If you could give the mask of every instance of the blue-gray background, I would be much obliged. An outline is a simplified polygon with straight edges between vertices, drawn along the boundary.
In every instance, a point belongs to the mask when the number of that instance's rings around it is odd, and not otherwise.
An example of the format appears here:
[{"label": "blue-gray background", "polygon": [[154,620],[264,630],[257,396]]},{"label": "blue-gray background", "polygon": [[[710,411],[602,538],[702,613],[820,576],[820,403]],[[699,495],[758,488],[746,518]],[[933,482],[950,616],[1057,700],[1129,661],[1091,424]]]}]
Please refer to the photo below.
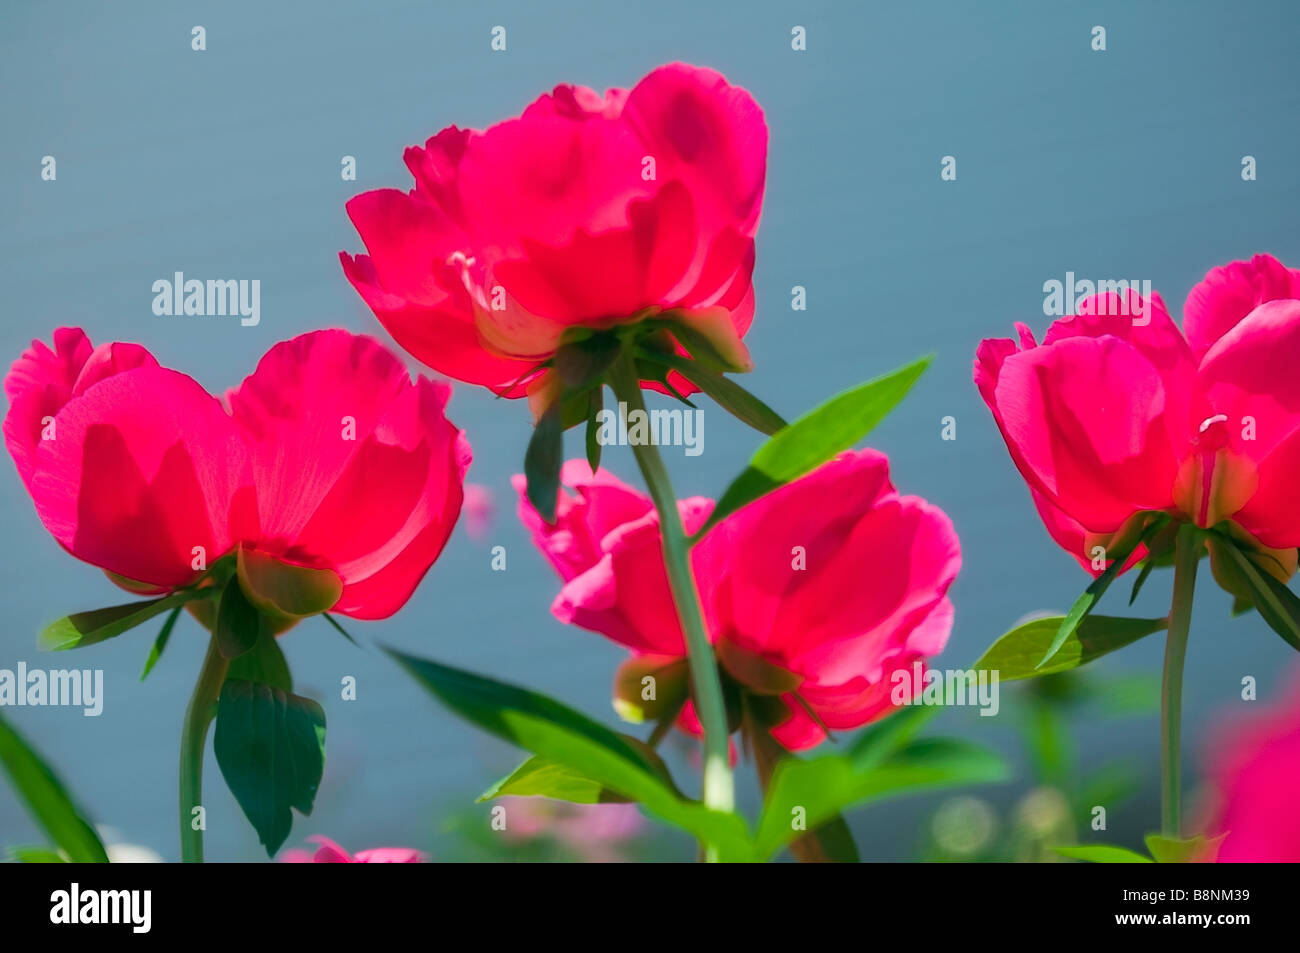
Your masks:
[{"label": "blue-gray background", "polygon": [[[962,537],[965,565],[952,593],[959,612],[945,660],[963,666],[1026,611],[1067,606],[1087,580],[1044,533],[969,376],[975,344],[1023,319],[1042,333],[1042,282],[1057,277],[1150,278],[1174,311],[1208,267],[1263,250],[1300,265],[1300,109],[1296,53],[1300,8],[1292,2],[966,3],[442,2],[6,4],[0,16],[0,279],[4,362],[60,324],[83,325],[94,340],[133,339],[218,393],[241,380],[271,343],[323,325],[382,332],[343,278],[336,253],[362,248],[344,214],[345,199],[366,188],[409,185],[401,150],[451,123],[480,127],[513,115],[556,82],[628,87],[655,65],[676,59],[714,67],[751,90],[765,110],[772,137],[757,269],[751,388],[788,415],[927,351],[938,357],[907,403],[870,438],[892,457],[897,484],[944,506]],[[100,572],[70,560],[43,531],[15,473],[0,473],[5,544],[0,549],[0,666],[102,666],[107,696],[102,718],[51,708],[4,712],[47,755],[98,820],[172,859],[177,855],[175,783],[179,722],[203,651],[198,626],[183,624],[153,676],[136,684],[153,632],[144,630],[57,660],[34,651],[35,632],[56,615],[121,600]],[[539,688],[609,720],[609,677],[623,653],[597,636],[557,624],[546,611],[558,584],[518,527],[508,489],[530,429],[526,408],[459,385],[449,411],[475,445],[471,479],[495,491],[499,516],[488,542],[474,542],[461,529],[405,610],[389,621],[353,625],[358,635]],[[444,818],[470,810],[471,799],[518,757],[441,710],[376,651],[358,651],[315,620],[284,639],[301,691],[321,697],[329,717],[328,763],[315,815],[297,822],[290,843],[323,831],[352,849],[396,842],[454,854]],[[1238,702],[1241,677],[1255,675],[1265,700],[1283,690],[1292,652],[1255,617],[1229,621],[1225,595],[1202,586],[1188,659],[1185,727],[1194,777],[1207,727]],[[1085,768],[1119,757],[1139,765],[1147,786],[1112,819],[1109,839],[1130,842],[1155,823],[1157,722],[1150,714],[1129,721],[1085,720],[1075,725]],[[199,278],[260,278],[262,324],[243,329],[234,318],[153,316],[151,283],[178,270]],[[716,494],[756,445],[756,435],[709,409],[703,457],[667,453],[680,493]],[[892,859],[913,855],[934,797],[869,808],[854,817],[867,856]],[[209,858],[264,858],[208,755]],[[9,788],[0,784],[0,846],[42,839]],[[1009,722],[946,714],[947,729],[980,734],[1021,760]],[[1102,663],[1108,672],[1158,671],[1162,640],[1154,638]],[[1169,580],[1157,574],[1139,602],[1143,614],[1164,614]],[[488,545],[508,547],[508,571],[490,572]],[[358,676],[358,701],[337,700],[342,675]],[[508,52],[490,51],[489,30],[507,27]],[[790,310],[791,286],[807,287],[808,311]],[[957,157],[957,181],[940,181],[941,156]],[[357,157],[357,181],[340,180],[341,156]],[[792,25],[807,27],[807,52],[791,51]],[[957,418],[958,440],[939,440],[944,415]],[[1092,26],[1107,28],[1107,51],[1090,50]],[[57,181],[41,181],[43,155],[57,157]],[[192,52],[190,28],[206,27],[207,51]],[[1243,182],[1240,161],[1255,155],[1259,180]],[[631,480],[632,459],[624,452],[606,460]],[[1008,803],[1025,782],[985,793]]]}]

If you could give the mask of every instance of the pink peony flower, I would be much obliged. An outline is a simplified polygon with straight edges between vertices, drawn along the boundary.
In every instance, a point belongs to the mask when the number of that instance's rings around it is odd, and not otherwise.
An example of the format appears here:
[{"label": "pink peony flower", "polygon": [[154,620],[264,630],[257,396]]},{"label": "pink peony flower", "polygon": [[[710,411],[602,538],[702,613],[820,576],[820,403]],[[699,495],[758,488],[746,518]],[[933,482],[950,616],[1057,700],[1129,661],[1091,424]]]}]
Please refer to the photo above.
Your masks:
[{"label": "pink peony flower", "polygon": [[315,835],[306,839],[319,845],[315,853],[302,849],[291,849],[284,852],[279,859],[283,863],[419,863],[427,861],[427,857],[420,851],[410,848],[376,848],[360,851],[355,855],[350,855],[331,839],[320,835]]},{"label": "pink peony flower", "polygon": [[1210,777],[1216,801],[1205,828],[1211,836],[1226,835],[1216,854],[1217,862],[1300,862],[1300,817],[1294,807],[1300,795],[1300,695],[1293,691],[1272,711],[1247,719],[1220,734],[1213,748]]},{"label": "pink peony flower", "polygon": [[[960,566],[959,541],[945,513],[917,497],[899,495],[889,479],[887,458],[874,450],[845,454],[723,519],[692,550],[693,567],[709,632],[725,676],[735,689],[777,703],[767,716],[774,738],[791,750],[813,747],[826,737],[823,729],[857,728],[892,709],[895,672],[906,672],[943,649],[954,615],[946,593]],[[593,476],[585,461],[566,462],[561,481],[575,493],[560,492],[555,525],[547,525],[527,501],[525,479],[516,475],[520,517],[565,583],[551,609],[559,620],[598,632],[640,655],[669,661],[685,657],[685,646],[663,565],[658,520],[650,499],[602,471]],[[712,513],[713,501],[696,497],[678,503],[687,532],[696,532]],[[689,701],[678,724],[694,734],[700,729]]]},{"label": "pink peony flower", "polygon": [[38,341],[14,365],[5,382],[11,405],[4,427],[6,443],[45,527],[71,554],[107,571],[114,580],[135,592],[162,592],[192,584],[221,557],[236,553],[272,578],[280,565],[304,566],[330,573],[339,595],[331,610],[362,619],[387,617],[401,607],[439,554],[458,516],[470,450],[464,436],[444,416],[450,386],[421,379],[413,385],[399,360],[375,341],[340,330],[312,332],[274,346],[224,404],[185,374],[161,367],[144,349],[132,344],[91,345],[80,329],[59,329],[53,351]]},{"label": "pink peony flower", "polygon": [[1300,355],[1300,271],[1289,270],[1267,255],[1212,270],[1187,298],[1181,333],[1158,295],[1146,302],[1135,292],[1109,292],[1084,300],[1075,315],[1054,322],[1039,345],[1026,325],[1017,325],[1020,340],[987,339],[978,348],[973,375],[1051,536],[1089,570],[1093,546],[1105,546],[1129,519],[1144,511],[1161,511],[1208,528],[1228,519],[1263,546],[1279,551],[1278,560],[1294,572],[1296,546],[1300,544],[1300,509],[1293,505],[1293,488],[1300,477],[1300,377],[1294,370]]},{"label": "pink peony flower", "polygon": [[629,803],[576,804],[539,797],[508,797],[501,799],[506,808],[507,825],[504,830],[505,837],[515,842],[525,843],[549,837],[584,861],[596,863],[612,863],[624,860],[622,848],[645,832],[644,818],[636,805]]},{"label": "pink peony flower", "polygon": [[[741,338],[752,322],[754,242],[765,180],[767,130],[761,111],[750,95],[711,70],[674,63],[654,70],[631,90],[611,89],[602,96],[584,87],[562,85],[533,102],[521,115],[478,132],[450,126],[404,155],[416,185],[409,193],[387,188],[357,195],[346,208],[369,254],[340,256],[347,277],[398,343],[418,359],[442,373],[513,397],[546,391],[548,376],[534,370],[554,354],[566,331],[578,328],[604,329],[672,311],[709,338],[739,368],[751,365]],[[675,374],[675,387],[694,390]]]}]

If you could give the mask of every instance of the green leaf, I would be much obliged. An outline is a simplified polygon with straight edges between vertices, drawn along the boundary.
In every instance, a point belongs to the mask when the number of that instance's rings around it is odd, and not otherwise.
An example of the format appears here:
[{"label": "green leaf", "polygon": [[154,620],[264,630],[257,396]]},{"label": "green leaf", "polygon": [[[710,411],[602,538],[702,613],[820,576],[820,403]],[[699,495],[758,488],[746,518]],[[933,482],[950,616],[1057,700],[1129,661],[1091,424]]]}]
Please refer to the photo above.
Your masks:
[{"label": "green leaf", "polygon": [[232,660],[227,671],[226,680],[241,680],[270,686],[286,693],[292,692],[293,685],[289,667],[276,638],[266,627],[262,627],[254,644],[247,652]]},{"label": "green leaf", "polygon": [[1063,718],[1057,706],[1043,699],[1036,699],[1029,707],[1025,727],[1026,741],[1038,780],[1047,785],[1068,790],[1070,771],[1073,760],[1073,746]]},{"label": "green leaf", "polygon": [[1132,606],[1147,579],[1156,566],[1156,560],[1152,558],[1147,558],[1143,563],[1132,588],[1128,604]]},{"label": "green leaf", "polygon": [[[791,855],[801,863],[860,863],[858,850],[849,828],[842,815],[835,813],[805,834],[795,837],[788,845]],[[787,760],[797,760],[797,756],[791,753],[775,740],[752,704],[746,701],[743,722],[744,738],[752,755],[761,790],[766,798],[776,767]]]},{"label": "green leaf", "polygon": [[1123,847],[1107,845],[1080,845],[1076,846],[1059,846],[1051,848],[1056,853],[1069,858],[1097,863],[1154,863],[1152,859]]},{"label": "green leaf", "polygon": [[1068,618],[1056,616],[1033,620],[1006,633],[995,641],[975,665],[975,670],[998,671],[1000,680],[1011,680],[1042,676],[1071,669],[1168,627],[1166,619],[1138,619],[1091,615],[1078,619],[1067,636],[1050,655],[1051,661],[1041,667],[1044,651],[1055,643]]},{"label": "green leaf", "polygon": [[1254,604],[1261,616],[1272,629],[1294,648],[1300,649],[1300,599],[1284,584],[1267,572],[1260,570],[1251,559],[1226,537],[1219,537],[1217,541],[1229,554],[1247,585]]},{"label": "green leaf", "polygon": [[857,770],[863,773],[873,768],[894,752],[912,740],[919,732],[940,710],[938,706],[901,706],[888,716],[874,723],[856,736],[848,748],[847,755]]},{"label": "green leaf", "polygon": [[167,617],[152,647],[139,680],[143,682],[156,664],[166,647],[182,609],[178,605]]},{"label": "green leaf", "polygon": [[1054,638],[1036,667],[1047,671],[1046,666],[1073,635],[1085,617],[1089,615],[1097,602],[1120,572],[1135,549],[1163,524],[1157,520],[1149,525],[1129,541],[1118,544],[1110,564],[1085,590],[1061,621]]},{"label": "green leaf", "polygon": [[1227,834],[1212,838],[1201,835],[1186,839],[1169,837],[1159,834],[1148,834],[1145,839],[1146,846],[1157,863],[1187,863],[1195,861],[1204,854],[1213,854]]},{"label": "green leaf", "polygon": [[755,453],[748,466],[723,493],[709,519],[694,538],[700,538],[714,525],[731,513],[777,488],[811,471],[861,440],[901,401],[931,361],[926,357],[884,376],[865,383],[836,396],[773,435]]},{"label": "green leaf", "polygon": [[10,848],[9,852],[13,860],[20,863],[67,863],[66,858],[58,852],[46,847],[37,847],[27,846]]},{"label": "green leaf", "polygon": [[316,702],[265,684],[227,679],[219,697],[213,745],[218,764],[228,785],[271,857],[287,839],[292,823],[291,807],[309,816],[324,768],[325,713]]},{"label": "green leaf", "polygon": [[237,571],[241,589],[249,602],[261,611],[299,617],[322,613],[334,607],[342,593],[342,581],[336,573],[327,569],[318,569],[286,563],[266,554],[240,546],[237,556]]},{"label": "green leaf", "polygon": [[1092,684],[1090,701],[1104,714],[1117,717],[1157,713],[1160,707],[1162,683],[1160,672],[1149,672],[1112,677],[1099,684]]},{"label": "green leaf", "polygon": [[585,445],[587,461],[593,473],[599,470],[602,451],[602,445],[599,439],[600,429],[599,417],[603,406],[603,387],[596,387],[590,392],[587,424],[585,434]]},{"label": "green leaf", "polygon": [[215,635],[220,654],[227,659],[235,659],[252,648],[262,630],[266,627],[262,614],[248,600],[244,594],[237,576],[233,576],[224,587],[217,607]]},{"label": "green leaf", "polygon": [[776,766],[755,838],[757,859],[764,859],[803,833],[794,823],[801,820],[808,831],[816,828],[850,805],[920,789],[1004,780],[1009,775],[1004,761],[989,750],[969,743],[942,739],[924,739],[912,742],[865,770],[859,769],[850,758],[837,755],[823,756],[808,760],[785,759]]},{"label": "green leaf", "polygon": [[598,782],[568,767],[533,755],[506,777],[497,782],[476,800],[480,802],[503,796],[542,796],[574,803],[585,804],[620,802],[626,803],[629,799],[606,788]]},{"label": "green leaf", "polygon": [[389,654],[428,690],[458,714],[488,732],[642,805],[648,812],[716,847],[722,859],[741,860],[750,859],[749,837],[743,820],[735,815],[713,811],[696,802],[683,799],[659,774],[660,769],[648,756],[646,748],[546,696],[388,649]]},{"label": "green leaf", "polygon": [[537,422],[525,453],[524,467],[528,500],[547,523],[554,522],[558,495],[563,452],[562,401],[557,399],[545,411]]},{"label": "green leaf", "polygon": [[644,355],[646,359],[660,363],[679,373],[715,401],[718,405],[744,423],[769,437],[788,425],[775,411],[734,381],[676,354],[654,352]]},{"label": "green leaf", "polygon": [[157,599],[136,602],[73,614],[51,623],[39,634],[38,645],[44,651],[58,651],[81,647],[103,641],[121,634],[164,612],[192,601],[212,595],[210,590],[182,590]]},{"label": "green leaf", "polygon": [[323,613],[322,616],[336,631],[355,646],[360,647],[356,639],[350,635],[332,615],[328,613]]},{"label": "green leaf", "polygon": [[108,863],[108,858],[102,843],[95,831],[52,770],[7,722],[0,716],[0,759],[14,786],[33,816],[54,842],[75,862]]}]

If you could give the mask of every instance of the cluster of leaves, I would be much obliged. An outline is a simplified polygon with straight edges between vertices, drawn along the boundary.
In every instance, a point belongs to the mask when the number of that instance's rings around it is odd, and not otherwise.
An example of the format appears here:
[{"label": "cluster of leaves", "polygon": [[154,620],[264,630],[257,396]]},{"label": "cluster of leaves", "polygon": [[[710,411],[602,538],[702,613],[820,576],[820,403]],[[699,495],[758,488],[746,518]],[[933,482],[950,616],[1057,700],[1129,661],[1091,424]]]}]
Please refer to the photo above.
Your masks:
[{"label": "cluster of leaves", "polygon": [[[214,709],[196,713],[202,733],[215,716],[213,747],[222,775],[270,856],[284,844],[292,826],[292,809],[310,815],[324,768],[325,713],[317,702],[294,693],[291,672],[275,636],[306,616],[325,613],[339,598],[339,583],[335,574],[277,563],[264,555],[242,549],[221,559],[191,585],[158,598],[73,614],[48,625],[38,638],[42,649],[59,651],[88,646],[120,635],[163,613],[168,613],[146,661],[140,680],[147,678],[165,651],[182,609],[187,609],[211,631],[223,674]],[[341,632],[339,625],[327,613],[324,617]]]},{"label": "cluster of leaves", "polygon": [[740,815],[712,810],[681,793],[658,754],[641,740],[615,731],[550,698],[528,690],[398,652],[389,653],[430,692],[460,716],[488,732],[530,752],[531,756],[509,775],[490,787],[483,797],[542,796],[583,804],[632,800],[657,819],[681,829],[717,850],[721,860],[762,862],[804,833],[790,821],[797,814],[810,832],[836,821],[845,807],[925,788],[1004,780],[1005,764],[985,748],[964,742],[914,737],[930,711],[906,708],[858,736],[844,754],[782,759],[771,780],[765,804],[753,831]]},{"label": "cluster of leaves", "polygon": [[[1275,554],[1258,546],[1228,522],[1207,529],[1175,520],[1166,513],[1142,513],[1115,536],[1107,568],[1086,588],[1065,616],[1032,619],[1000,637],[976,664],[976,669],[997,670],[1002,680],[1034,678],[1068,671],[1169,627],[1169,618],[1131,618],[1095,615],[1092,611],[1117,575],[1127,567],[1135,553],[1145,548],[1129,599],[1131,606],[1154,569],[1172,564],[1175,547],[1179,539],[1194,552],[1194,560],[1209,555],[1216,578],[1234,595],[1234,615],[1256,609],[1268,625],[1291,646],[1300,650],[1300,598],[1278,577],[1286,575]],[[1179,862],[1211,854],[1217,843],[1200,836],[1180,839],[1152,833],[1145,839],[1150,856],[1112,845],[1081,845],[1056,848],[1062,856],[1096,862]]]},{"label": "cluster of leaves", "polygon": [[[1109,554],[1109,565],[1083,592],[1064,617],[1057,619],[1051,638],[1044,643],[1041,637],[1046,620],[1038,620],[1004,635],[996,644],[1003,653],[1041,651],[1040,658],[1029,673],[1016,666],[1002,673],[1002,679],[1026,677],[1074,667],[1167,627],[1167,620],[1141,620],[1091,616],[1094,607],[1140,547],[1146,547],[1128,602],[1132,605],[1154,568],[1171,565],[1176,539],[1180,533],[1191,535],[1202,556],[1210,555],[1217,576],[1234,595],[1234,614],[1256,609],[1269,626],[1291,646],[1300,650],[1300,599],[1280,578],[1276,557],[1239,533],[1229,521],[1209,529],[1177,521],[1165,513],[1144,513],[1119,532]],[[1088,620],[1092,620],[1087,636],[1079,633]]]}]

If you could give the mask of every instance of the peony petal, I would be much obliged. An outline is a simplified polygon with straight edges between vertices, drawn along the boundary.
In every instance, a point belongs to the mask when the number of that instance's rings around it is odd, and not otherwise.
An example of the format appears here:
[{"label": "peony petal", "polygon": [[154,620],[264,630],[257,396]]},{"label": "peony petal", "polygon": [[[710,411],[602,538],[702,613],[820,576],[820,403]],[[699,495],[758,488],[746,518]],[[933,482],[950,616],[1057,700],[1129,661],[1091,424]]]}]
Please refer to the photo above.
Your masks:
[{"label": "peony petal", "polygon": [[68,402],[56,417],[57,439],[43,441],[35,459],[32,491],[38,513],[49,531],[77,557],[109,571],[148,584],[170,587],[188,584],[200,574],[195,558],[200,549],[208,565],[230,550],[233,540],[257,528],[248,461],[240,436],[219,402],[189,377],[155,366],[144,366],[106,378]]},{"label": "peony petal", "polygon": [[[774,653],[769,659],[790,668],[791,658],[782,653],[789,639],[799,638],[796,631],[782,632],[778,622],[788,595],[814,577],[819,577],[858,520],[884,499],[894,497],[886,456],[871,450],[844,454],[811,474],[775,490],[726,518],[693,548],[701,590],[710,592],[725,626],[741,647],[763,655]],[[793,568],[798,557],[808,569]],[[854,590],[875,590],[855,584]],[[802,556],[796,556],[795,546],[802,548]]]},{"label": "peony petal", "polygon": [[628,204],[634,199],[650,199],[659,189],[659,182],[642,176],[645,147],[622,119],[584,114],[578,117],[553,110],[535,109],[517,119],[506,120],[469,139],[458,169],[458,191],[475,251],[493,262],[526,257],[525,241],[555,247],[565,246],[579,229],[594,234],[628,226]]},{"label": "peony petal", "polygon": [[94,349],[81,328],[58,328],[53,334],[54,350],[37,339],[14,363],[5,380],[5,391],[11,405],[4,422],[5,441],[25,486],[30,487],[34,457],[48,423],[71,397],[78,376]]},{"label": "peony petal", "polygon": [[[1122,294],[1113,291],[1088,297],[1078,303],[1078,314],[1060,319],[1052,324],[1044,337],[1043,346],[1078,337],[1099,338],[1107,335],[1124,340],[1146,358],[1159,374],[1164,385],[1167,427],[1171,442],[1175,444],[1186,439],[1189,420],[1193,412],[1196,363],[1188,346],[1177,326],[1170,317],[1160,295],[1155,293],[1149,301],[1132,289]],[[1203,412],[1193,423],[1204,418]]]},{"label": "peony petal", "polygon": [[322,835],[314,835],[307,840],[317,844],[318,848],[313,858],[313,863],[352,863],[356,860],[333,840]]},{"label": "peony petal", "polygon": [[[848,531],[840,530],[841,547],[820,556],[827,564],[801,576],[796,588],[788,592],[774,623],[775,637],[768,643],[770,651],[776,647],[791,669],[820,685],[839,685],[861,676],[874,683],[882,679],[887,659],[907,646],[915,631],[938,607],[960,568],[960,547],[950,521],[939,509],[915,497],[883,498]],[[941,648],[947,632],[929,633]],[[871,578],[872,586],[852,585],[851,579]]]},{"label": "peony petal", "polygon": [[682,181],[693,196],[702,229],[709,235],[718,235],[729,225],[751,238],[756,228],[765,182],[768,132],[762,111],[746,89],[729,85],[721,73],[676,62],[650,72],[629,94],[622,114],[656,162],[659,181]]},{"label": "peony petal", "polygon": [[606,536],[622,525],[642,519],[653,510],[653,503],[648,496],[624,484],[605,469],[593,474],[586,460],[569,460],[562,465],[560,479],[562,487],[572,487],[576,492],[572,495],[561,489],[558,494],[555,523],[547,524],[527,500],[525,476],[517,474],[511,481],[519,497],[518,512],[520,520],[531,533],[535,544],[566,582],[595,565],[604,555],[602,544]]},{"label": "peony petal", "polygon": [[632,200],[627,207],[627,227],[607,229],[595,235],[580,228],[565,245],[553,246],[523,238],[524,258],[497,263],[494,273],[522,309],[563,324],[596,327],[618,324],[651,305],[668,301],[668,293],[683,280],[696,252],[697,233],[690,197],[680,184],[671,183],[649,198]]},{"label": "peony petal", "polygon": [[1134,511],[1170,509],[1179,461],[1187,451],[1186,440],[1176,447],[1170,433],[1164,380],[1149,360],[1130,343],[1112,335],[1098,337],[1076,336],[1007,356],[1001,365],[993,397],[997,410],[996,415],[1015,462],[1030,485],[1091,532],[1115,532]]},{"label": "peony petal", "polygon": [[1231,448],[1258,463],[1300,426],[1300,375],[1296,371],[1296,356],[1300,354],[1300,300],[1273,300],[1259,306],[1216,341],[1202,360],[1198,379],[1213,412],[1226,416],[1226,426]]},{"label": "peony petal", "polygon": [[[808,475],[773,492],[726,519],[695,547],[697,578],[714,606],[715,626],[725,639],[805,678],[798,694],[829,727],[856,727],[884,712],[890,706],[887,676],[894,668],[941,650],[952,624],[952,608],[945,595],[960,567],[960,547],[950,521],[940,510],[915,497],[898,497],[889,481],[887,457],[871,450],[844,454]],[[824,735],[800,703],[788,701],[789,717],[772,733],[791,749],[816,745]]]},{"label": "peony petal", "polygon": [[360,863],[420,863],[424,861],[424,853],[412,848],[373,848],[360,851],[355,855],[355,860]]},{"label": "peony petal", "polygon": [[[386,618],[401,609],[441,553],[455,525],[463,504],[463,481],[473,457],[467,437],[447,420],[444,410],[451,388],[422,379],[416,383],[418,422],[406,426],[420,428],[420,437],[432,448],[430,469],[424,490],[404,524],[381,549],[338,567],[346,585],[335,610],[358,619]],[[392,427],[394,422],[391,417],[385,426]]]},{"label": "peony petal", "polygon": [[353,258],[344,253],[341,257],[345,273],[380,322],[403,349],[428,366],[457,379],[490,387],[505,397],[521,397],[527,392],[524,380],[535,367],[535,362],[508,358],[486,348],[474,321],[472,303],[463,288],[448,297],[445,309],[412,304],[399,296],[388,293],[379,284],[372,260],[362,254]]},{"label": "peony petal", "polygon": [[1184,309],[1184,329],[1193,352],[1198,360],[1221,338],[1259,305],[1272,300],[1300,298],[1300,270],[1289,269],[1270,255],[1260,254],[1247,261],[1236,261],[1210,270],[1202,281],[1189,293]]},{"label": "peony petal", "polygon": [[261,519],[259,549],[301,564],[335,570],[345,584],[336,611],[359,618],[384,618],[401,607],[443,547],[461,506],[463,477],[469,461],[468,445],[443,414],[450,387],[422,380],[413,386],[402,363],[374,340],[337,330],[314,332],[274,346],[230,399],[233,415],[249,440]]},{"label": "peony petal", "polygon": [[449,264],[457,253],[464,255],[468,242],[455,224],[436,206],[394,189],[380,189],[356,195],[346,205],[347,212],[367,248],[378,285],[387,292],[415,304],[447,310],[457,305],[463,292],[459,270]]},{"label": "peony petal", "polygon": [[1253,537],[1265,546],[1277,549],[1294,549],[1300,546],[1300,506],[1296,505],[1297,487],[1300,483],[1300,427],[1290,433],[1253,466],[1254,483],[1253,492],[1242,506],[1233,513],[1227,514]]},{"label": "peony petal", "polygon": [[459,166],[469,142],[474,132],[452,126],[444,129],[428,140],[424,147],[409,147],[404,154],[404,160],[416,181],[416,193],[420,198],[433,204],[461,231],[465,231],[465,219],[459,196],[458,183]]},{"label": "peony petal", "polygon": [[651,513],[636,522],[623,525],[611,533],[607,540],[608,550],[594,566],[565,583],[552,608],[553,613],[560,621],[596,631],[638,653],[677,656],[685,655],[685,644],[665,571],[657,516]]}]

